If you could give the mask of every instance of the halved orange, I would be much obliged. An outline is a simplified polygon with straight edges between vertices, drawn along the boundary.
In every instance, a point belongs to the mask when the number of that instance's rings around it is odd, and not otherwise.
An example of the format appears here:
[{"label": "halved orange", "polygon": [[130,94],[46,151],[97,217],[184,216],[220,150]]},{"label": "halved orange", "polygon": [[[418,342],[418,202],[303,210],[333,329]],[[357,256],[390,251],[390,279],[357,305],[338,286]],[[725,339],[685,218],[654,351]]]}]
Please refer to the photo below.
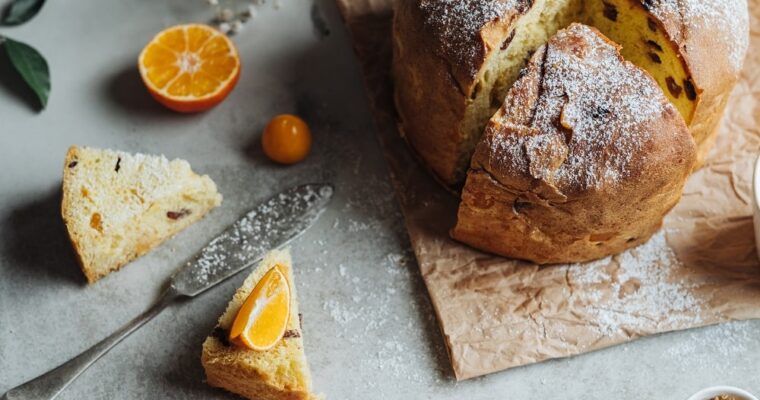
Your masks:
[{"label": "halved orange", "polygon": [[231,92],[238,80],[240,72],[240,61],[237,49],[228,37],[212,27],[200,24],[186,24],[167,28],[155,36],[146,46],[141,53],[138,60],[140,73],[147,88],[153,97],[168,108],[181,112],[197,112],[206,110],[218,104]]},{"label": "halved orange", "polygon": [[237,314],[230,330],[229,340],[233,344],[255,350],[263,351],[271,348],[283,338],[290,315],[290,288],[285,276],[278,266],[274,266],[263,275],[241,307]]}]

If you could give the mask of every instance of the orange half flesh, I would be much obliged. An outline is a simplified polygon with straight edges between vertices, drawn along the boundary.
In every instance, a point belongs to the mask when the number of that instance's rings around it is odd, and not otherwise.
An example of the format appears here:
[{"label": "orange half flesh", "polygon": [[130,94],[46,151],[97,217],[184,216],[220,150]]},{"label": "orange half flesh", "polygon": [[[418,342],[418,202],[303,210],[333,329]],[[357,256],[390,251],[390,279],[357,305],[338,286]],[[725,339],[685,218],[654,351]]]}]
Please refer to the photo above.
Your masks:
[{"label": "orange half flesh", "polygon": [[240,59],[236,48],[229,38],[210,26],[198,24],[188,24],[167,28],[154,37],[145,47],[139,57],[138,62],[141,76],[148,90],[155,99],[169,108],[182,112],[195,112],[207,110],[222,101],[231,91],[237,82],[240,71]]},{"label": "orange half flesh", "polygon": [[274,266],[260,279],[249,296],[244,302],[234,320],[229,336],[230,342],[238,346],[260,351],[268,350],[281,340],[286,329],[290,314],[290,288],[286,278],[278,266]]}]

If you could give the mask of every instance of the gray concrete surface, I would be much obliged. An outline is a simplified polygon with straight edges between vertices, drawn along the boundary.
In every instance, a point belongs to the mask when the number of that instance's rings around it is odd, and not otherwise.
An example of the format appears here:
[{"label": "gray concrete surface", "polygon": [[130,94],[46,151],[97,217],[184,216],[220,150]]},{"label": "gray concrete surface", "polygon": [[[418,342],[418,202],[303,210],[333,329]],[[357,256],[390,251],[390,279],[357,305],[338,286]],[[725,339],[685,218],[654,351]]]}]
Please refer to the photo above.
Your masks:
[{"label": "gray concrete surface", "polygon": [[[48,56],[54,77],[49,109],[36,114],[5,78],[0,83],[0,393],[52,368],[98,341],[147,307],[168,275],[212,236],[261,199],[287,186],[307,181],[328,180],[337,184],[337,199],[316,226],[292,245],[305,328],[305,341],[317,389],[332,399],[684,399],[704,386],[730,383],[760,394],[760,322],[747,322],[656,337],[571,359],[547,362],[457,384],[453,379],[431,308],[414,260],[373,129],[356,63],[332,0],[282,0],[279,11],[269,7],[236,38],[244,63],[241,81],[228,100],[211,112],[191,116],[174,114],[153,103],[141,85],[135,67],[136,55],[153,34],[174,23],[209,20],[211,13],[202,0],[50,1],[30,24],[0,32],[31,43]],[[71,143],[161,154],[188,159],[196,170],[212,175],[226,199],[208,218],[117,273],[90,287],[86,286],[67,243],[58,212],[62,158]],[[65,399],[231,399],[235,397],[205,385],[199,358],[201,344],[244,276],[240,275],[194,300],[175,305],[109,353],[59,397]],[[267,162],[258,144],[261,129],[271,115],[284,112],[301,113],[312,125],[315,139],[312,157],[300,165],[284,168]],[[311,21],[312,6],[324,13],[331,34],[321,39]]]}]

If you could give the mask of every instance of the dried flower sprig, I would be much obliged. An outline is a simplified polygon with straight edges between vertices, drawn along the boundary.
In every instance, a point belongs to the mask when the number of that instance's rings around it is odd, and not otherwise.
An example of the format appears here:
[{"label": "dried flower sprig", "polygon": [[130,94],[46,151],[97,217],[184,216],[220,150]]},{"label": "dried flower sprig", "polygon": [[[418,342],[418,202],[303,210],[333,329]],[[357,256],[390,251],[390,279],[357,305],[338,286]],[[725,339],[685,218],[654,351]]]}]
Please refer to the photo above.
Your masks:
[{"label": "dried flower sprig", "polygon": [[241,32],[249,21],[255,19],[259,12],[259,9],[269,3],[277,10],[280,6],[280,0],[248,0],[244,7],[240,7],[236,0],[234,5],[224,5],[224,3],[230,3],[223,0],[204,0],[213,9],[214,13],[213,22],[219,30],[228,35],[233,35]]}]

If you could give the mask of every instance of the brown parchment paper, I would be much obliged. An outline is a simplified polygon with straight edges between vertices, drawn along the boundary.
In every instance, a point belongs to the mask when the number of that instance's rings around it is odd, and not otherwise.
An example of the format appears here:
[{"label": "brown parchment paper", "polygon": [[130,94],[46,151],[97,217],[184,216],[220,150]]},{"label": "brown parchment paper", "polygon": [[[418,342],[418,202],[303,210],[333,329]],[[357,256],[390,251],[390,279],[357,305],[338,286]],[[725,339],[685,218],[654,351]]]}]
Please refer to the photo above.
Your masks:
[{"label": "brown parchment paper", "polygon": [[760,267],[756,254],[752,221],[752,166],[760,148],[760,0],[750,0],[752,39],[742,78],[731,99],[716,146],[704,167],[689,179],[682,200],[666,219],[663,230],[644,245],[617,256],[585,264],[543,267],[485,254],[451,240],[447,233],[454,223],[458,200],[437,185],[410,154],[396,130],[390,75],[392,0],[336,0],[352,36],[364,75],[373,111],[416,257],[437,315],[457,380],[466,379],[521,365],[583,353],[653,334],[710,325],[732,320],[760,318]]}]

